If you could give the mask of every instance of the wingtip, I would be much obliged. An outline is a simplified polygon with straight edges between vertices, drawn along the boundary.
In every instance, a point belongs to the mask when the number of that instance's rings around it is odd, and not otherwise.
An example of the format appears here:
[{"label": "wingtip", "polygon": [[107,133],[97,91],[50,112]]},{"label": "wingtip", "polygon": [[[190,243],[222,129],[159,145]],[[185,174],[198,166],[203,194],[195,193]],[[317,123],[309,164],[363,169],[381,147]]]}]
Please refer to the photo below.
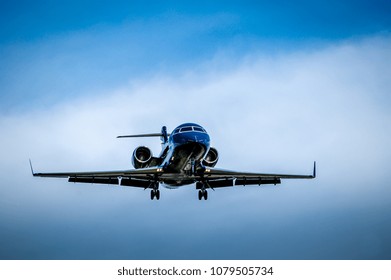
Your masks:
[{"label": "wingtip", "polygon": [[32,175],[35,176],[35,172],[34,174],[32,163],[30,158],[29,161],[29,162]]},{"label": "wingtip", "polygon": [[314,161],[313,174],[313,176],[311,177],[316,178],[316,161]]}]

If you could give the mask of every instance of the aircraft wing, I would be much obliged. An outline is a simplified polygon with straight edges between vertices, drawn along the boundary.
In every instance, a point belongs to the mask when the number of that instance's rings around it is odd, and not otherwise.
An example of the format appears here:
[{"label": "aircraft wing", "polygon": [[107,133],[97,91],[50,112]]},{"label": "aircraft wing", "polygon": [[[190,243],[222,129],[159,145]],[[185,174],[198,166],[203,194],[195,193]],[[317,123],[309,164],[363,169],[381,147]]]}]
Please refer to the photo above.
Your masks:
[{"label": "aircraft wing", "polygon": [[222,169],[212,168],[206,168],[203,176],[203,180],[205,181],[207,186],[211,188],[228,187],[241,185],[245,186],[246,185],[281,184],[281,179],[312,179],[316,177],[316,164],[314,161],[313,174],[309,175],[278,174],[263,173],[259,173],[241,172]]},{"label": "aircraft wing", "polygon": [[[33,176],[40,177],[68,178],[68,182],[104,184],[109,184],[144,188],[145,189],[153,187],[153,185],[159,178],[172,179],[177,179],[179,174],[165,173],[162,168],[158,167],[134,169],[129,170],[111,171],[83,172],[67,172],[45,173],[35,173],[30,162],[31,171]],[[280,184],[282,179],[311,179],[316,177],[316,163],[314,162],[313,175],[298,175],[280,174],[258,173],[242,172],[213,168],[206,168],[202,175],[197,175],[193,177],[196,181],[204,182],[208,188],[212,188],[229,187],[241,185],[252,185],[275,184]]]},{"label": "aircraft wing", "polygon": [[127,170],[117,171],[109,171],[87,172],[70,172],[48,173],[35,173],[31,165],[31,169],[33,176],[40,177],[68,178],[68,182],[89,183],[108,184],[137,187],[144,188],[150,188],[155,181],[154,178],[159,175],[163,172],[161,168],[148,168]]}]

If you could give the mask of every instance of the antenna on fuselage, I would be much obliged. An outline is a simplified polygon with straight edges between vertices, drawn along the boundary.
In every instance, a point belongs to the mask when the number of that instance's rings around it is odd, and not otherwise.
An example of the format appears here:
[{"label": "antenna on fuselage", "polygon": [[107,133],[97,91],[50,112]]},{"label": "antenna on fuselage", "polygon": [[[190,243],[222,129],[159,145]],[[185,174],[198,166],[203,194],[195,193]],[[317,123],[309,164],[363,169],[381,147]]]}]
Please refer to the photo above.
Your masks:
[{"label": "antenna on fuselage", "polygon": [[160,137],[163,143],[166,143],[170,134],[166,132],[168,131],[167,130],[166,126],[163,126],[161,130],[161,133],[155,133],[145,134],[141,134],[125,135],[117,136],[117,138],[128,138],[145,137]]}]

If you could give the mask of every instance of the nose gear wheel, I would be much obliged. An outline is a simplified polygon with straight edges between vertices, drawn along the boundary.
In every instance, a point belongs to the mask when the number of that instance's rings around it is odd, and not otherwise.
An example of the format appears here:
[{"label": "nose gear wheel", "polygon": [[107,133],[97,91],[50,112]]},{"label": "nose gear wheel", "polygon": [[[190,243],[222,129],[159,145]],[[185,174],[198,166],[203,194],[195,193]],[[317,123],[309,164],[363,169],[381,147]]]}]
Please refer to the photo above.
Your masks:
[{"label": "nose gear wheel", "polygon": [[201,200],[202,200],[203,197],[205,201],[206,200],[208,199],[208,194],[207,190],[199,190],[198,195],[198,199]]}]

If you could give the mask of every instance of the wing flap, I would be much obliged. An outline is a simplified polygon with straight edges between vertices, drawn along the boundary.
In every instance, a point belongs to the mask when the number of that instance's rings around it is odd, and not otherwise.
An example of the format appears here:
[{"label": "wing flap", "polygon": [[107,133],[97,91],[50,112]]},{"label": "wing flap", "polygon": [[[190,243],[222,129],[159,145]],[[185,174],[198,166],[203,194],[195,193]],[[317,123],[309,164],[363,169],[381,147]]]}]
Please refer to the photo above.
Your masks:
[{"label": "wing flap", "polygon": [[107,177],[109,178],[95,177],[69,177],[68,182],[80,183],[84,183],[103,184],[109,184],[118,185],[119,183],[119,179],[117,178]]},{"label": "wing flap", "polygon": [[212,188],[230,187],[234,186],[235,184],[234,179],[230,178],[222,178],[224,179],[210,180],[208,181],[208,185]]},{"label": "wing flap", "polygon": [[241,177],[239,178],[227,178],[215,179],[207,180],[207,185],[212,188],[218,188],[227,187],[240,186],[255,185],[259,185],[272,184],[274,185],[282,183],[280,178],[261,178]]},{"label": "wing flap", "polygon": [[124,186],[138,187],[143,188],[145,189],[150,187],[152,183],[151,181],[135,179],[131,178],[123,178],[121,181],[121,185]]},{"label": "wing flap", "polygon": [[281,179],[279,178],[268,178],[270,177],[265,178],[259,177],[261,178],[252,178],[242,177],[244,178],[239,178],[235,180],[235,185],[244,185],[242,186],[251,185],[257,185],[272,184],[276,185],[281,183]]},{"label": "wing flap", "polygon": [[132,178],[105,177],[69,177],[68,182],[81,183],[103,184],[106,184],[117,185],[134,187],[145,188],[149,188],[150,185],[151,187],[152,181],[148,180],[144,180]]}]

